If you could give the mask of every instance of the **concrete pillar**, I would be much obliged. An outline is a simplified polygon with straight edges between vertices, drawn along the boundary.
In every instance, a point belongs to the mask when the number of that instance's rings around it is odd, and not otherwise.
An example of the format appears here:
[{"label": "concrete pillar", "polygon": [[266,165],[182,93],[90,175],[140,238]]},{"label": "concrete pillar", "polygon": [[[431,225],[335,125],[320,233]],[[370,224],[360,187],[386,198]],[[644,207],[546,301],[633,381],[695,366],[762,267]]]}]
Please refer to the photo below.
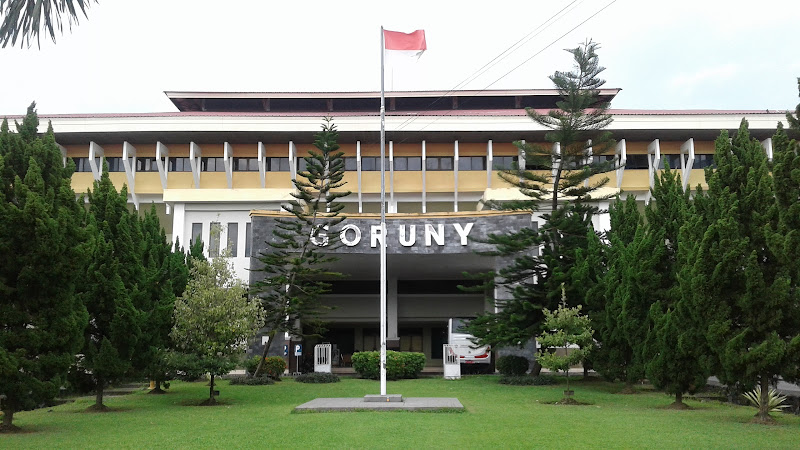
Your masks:
[{"label": "concrete pillar", "polygon": [[400,342],[398,332],[398,281],[396,277],[389,277],[387,280],[387,348],[389,349],[396,350],[400,348]]}]

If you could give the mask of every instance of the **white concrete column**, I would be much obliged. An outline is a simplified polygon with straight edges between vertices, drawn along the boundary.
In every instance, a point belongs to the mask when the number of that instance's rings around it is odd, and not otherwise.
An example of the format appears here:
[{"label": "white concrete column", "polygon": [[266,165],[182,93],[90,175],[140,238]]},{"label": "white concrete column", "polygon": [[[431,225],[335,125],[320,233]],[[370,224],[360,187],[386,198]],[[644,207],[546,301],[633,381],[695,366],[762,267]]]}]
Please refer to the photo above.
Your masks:
[{"label": "white concrete column", "polygon": [[229,189],[232,189],[232,184],[233,154],[233,150],[231,144],[227,142],[224,143],[223,158],[223,162],[226,175],[227,183]]},{"label": "white concrete column", "polygon": [[195,188],[199,188],[200,182],[200,175],[201,163],[202,151],[199,145],[195,144],[194,142],[190,142],[190,154],[189,159],[194,181]]},{"label": "white concrete column", "polygon": [[66,167],[67,155],[67,149],[63,146],[60,144],[55,144],[59,147],[61,154],[63,167]]},{"label": "white concrete column", "polygon": [[[156,162],[160,177],[163,189],[167,189],[169,161],[169,151],[166,145],[160,142],[156,142]],[[135,165],[135,160],[136,156],[134,152],[134,167]],[[123,156],[125,153],[123,150]],[[127,142],[124,144],[128,144]],[[123,159],[124,162],[124,156]]]},{"label": "white concrete column", "polygon": [[695,158],[695,151],[693,138],[690,138],[680,146],[680,156],[682,184],[683,189],[685,192],[688,186],[689,178]]},{"label": "white concrete column", "polygon": [[492,175],[493,161],[493,141],[488,139],[487,146],[487,158],[486,162],[487,162],[486,168],[487,172],[487,188],[491,188]]},{"label": "white concrete column", "polygon": [[[136,155],[137,151],[133,145],[126,141],[124,141],[123,146],[122,161],[128,182],[129,192],[134,205],[137,211],[139,208],[139,203],[135,191],[136,160]],[[166,188],[166,184],[162,187]]]},{"label": "white concrete column", "polygon": [[[297,150],[295,145],[293,141],[289,141],[288,146],[288,153],[291,181],[296,180],[297,168],[295,159],[297,154]],[[290,187],[294,188],[294,184],[292,182]]]},{"label": "white concrete column", "polygon": [[[649,184],[650,189],[654,187],[654,181],[657,171],[660,170],[661,156],[659,139],[655,139],[648,145],[647,149]],[[649,203],[651,196],[649,189],[645,197],[645,204]]]},{"label": "white concrete column", "polygon": [[102,173],[103,168],[102,166],[104,155],[104,149],[98,144],[91,140],[89,151],[89,163],[95,180],[100,180]]},{"label": "white concrete column", "polygon": [[454,174],[454,212],[458,212],[458,173],[459,153],[459,149],[458,140],[454,140],[454,169],[453,167]]},{"label": "white concrete column", "polygon": [[[394,197],[394,172],[393,149],[393,141],[389,141],[389,172],[390,180],[389,184],[390,192],[390,205],[396,205]],[[396,213],[396,207],[394,211]]]},{"label": "white concrete column", "polygon": [[617,160],[618,168],[616,169],[617,183],[617,189],[621,188],[625,167],[627,160],[626,142],[625,139],[621,139],[617,144],[615,148],[615,153]]},{"label": "white concrete column", "polygon": [[264,143],[259,141],[258,146],[258,163],[261,187],[265,189],[266,173],[266,151]]},{"label": "white concrete column", "polygon": [[764,148],[769,161],[770,162],[772,162],[773,158],[773,149],[772,138],[770,137],[766,138],[763,142],[762,140],[761,143]]},{"label": "white concrete column", "polygon": [[358,212],[361,213],[363,212],[363,197],[362,178],[361,151],[360,140],[356,142],[356,151],[357,173],[358,201]]},{"label": "white concrete column", "polygon": [[426,142],[424,139],[421,144],[421,153],[422,185],[422,214],[426,213]]},{"label": "white concrete column", "polygon": [[179,240],[181,247],[182,245],[187,252],[189,248],[189,239],[186,238],[185,221],[185,203],[175,203],[173,206],[173,223],[172,234],[173,244]]}]

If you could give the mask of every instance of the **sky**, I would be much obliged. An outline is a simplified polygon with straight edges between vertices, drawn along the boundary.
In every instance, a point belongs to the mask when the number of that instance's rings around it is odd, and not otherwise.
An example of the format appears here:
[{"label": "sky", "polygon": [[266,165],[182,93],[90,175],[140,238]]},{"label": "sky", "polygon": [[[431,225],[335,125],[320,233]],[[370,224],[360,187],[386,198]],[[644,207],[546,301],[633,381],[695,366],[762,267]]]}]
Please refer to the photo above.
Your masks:
[{"label": "sky", "polygon": [[37,101],[39,114],[157,112],[176,111],[163,91],[297,92],[376,91],[380,89],[380,28],[406,32],[424,28],[429,50],[417,61],[396,61],[386,67],[386,90],[517,89],[551,89],[549,74],[572,69],[571,55],[564,51],[590,39],[600,44],[599,54],[606,88],[622,88],[611,107],[622,109],[712,109],[789,110],[797,106],[800,53],[797,30],[800,8],[799,0],[761,0],[757,2],[704,0],[647,1],[643,0],[458,1],[368,1],[158,0],[99,1],[73,29],[53,41],[42,40],[42,46],[0,48],[0,115],[21,115],[32,101]]}]

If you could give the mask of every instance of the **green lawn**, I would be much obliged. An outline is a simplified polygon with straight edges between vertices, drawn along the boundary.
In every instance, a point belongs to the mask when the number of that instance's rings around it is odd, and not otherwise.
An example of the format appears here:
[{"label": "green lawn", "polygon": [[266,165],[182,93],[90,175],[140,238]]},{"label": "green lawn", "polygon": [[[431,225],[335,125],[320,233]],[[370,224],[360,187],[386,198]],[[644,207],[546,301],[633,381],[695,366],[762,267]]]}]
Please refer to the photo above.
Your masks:
[{"label": "green lawn", "polygon": [[168,395],[157,396],[141,394],[107,399],[114,412],[103,414],[82,412],[92,401],[88,398],[54,408],[18,413],[14,421],[27,432],[14,435],[0,435],[0,448],[309,448],[369,447],[374,448],[530,448],[534,447],[593,448],[623,447],[628,448],[798,448],[800,444],[800,417],[776,413],[778,426],[748,424],[756,409],[690,400],[693,411],[675,411],[662,408],[672,400],[661,393],[649,392],[633,395],[614,394],[621,386],[598,381],[573,383],[576,399],[594,404],[585,406],[564,406],[545,404],[560,399],[563,386],[501,386],[493,376],[473,376],[453,382],[437,378],[389,382],[388,392],[411,397],[424,396],[457,397],[467,409],[461,413],[390,412],[292,413],[293,407],[317,397],[355,397],[379,393],[378,382],[350,378],[334,384],[301,384],[288,379],[270,386],[220,386],[223,406],[209,407],[187,406],[205,398],[208,388],[202,383],[174,383]]}]

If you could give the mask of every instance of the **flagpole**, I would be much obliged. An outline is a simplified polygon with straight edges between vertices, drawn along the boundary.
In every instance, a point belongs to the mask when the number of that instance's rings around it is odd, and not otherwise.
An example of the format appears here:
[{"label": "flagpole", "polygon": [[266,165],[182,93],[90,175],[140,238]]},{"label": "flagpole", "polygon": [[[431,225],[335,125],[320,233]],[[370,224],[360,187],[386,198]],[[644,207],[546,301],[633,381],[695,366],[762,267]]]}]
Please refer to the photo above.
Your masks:
[{"label": "flagpole", "polygon": [[380,340],[381,344],[380,363],[380,395],[386,396],[386,371],[387,349],[387,295],[386,288],[387,282],[386,259],[387,227],[386,229],[385,206],[385,104],[384,81],[384,57],[385,53],[384,30],[381,25],[381,91],[380,116],[381,192],[380,198],[381,206],[381,232],[380,255]]}]

